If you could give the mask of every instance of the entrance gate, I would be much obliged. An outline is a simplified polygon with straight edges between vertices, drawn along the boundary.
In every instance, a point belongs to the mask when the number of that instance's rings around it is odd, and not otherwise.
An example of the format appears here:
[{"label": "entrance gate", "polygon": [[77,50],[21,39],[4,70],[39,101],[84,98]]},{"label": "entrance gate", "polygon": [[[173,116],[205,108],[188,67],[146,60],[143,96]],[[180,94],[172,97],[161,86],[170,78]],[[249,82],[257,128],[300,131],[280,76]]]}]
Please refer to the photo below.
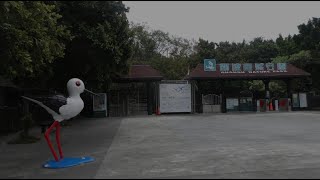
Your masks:
[{"label": "entrance gate", "polygon": [[240,92],[239,105],[239,111],[253,111],[254,107],[253,109],[253,93],[251,91],[245,90],[247,91],[242,91]]},{"label": "entrance gate", "polygon": [[147,89],[145,83],[117,83],[119,84],[114,83],[114,89],[109,92],[110,96],[109,97],[109,104],[110,102],[109,109],[109,116],[111,117],[115,117],[133,115],[146,115],[148,114],[147,107]]},{"label": "entrance gate", "polygon": [[206,95],[202,95],[202,101],[203,109],[203,113],[216,113],[221,112],[221,96],[219,95],[213,94],[210,94]]}]

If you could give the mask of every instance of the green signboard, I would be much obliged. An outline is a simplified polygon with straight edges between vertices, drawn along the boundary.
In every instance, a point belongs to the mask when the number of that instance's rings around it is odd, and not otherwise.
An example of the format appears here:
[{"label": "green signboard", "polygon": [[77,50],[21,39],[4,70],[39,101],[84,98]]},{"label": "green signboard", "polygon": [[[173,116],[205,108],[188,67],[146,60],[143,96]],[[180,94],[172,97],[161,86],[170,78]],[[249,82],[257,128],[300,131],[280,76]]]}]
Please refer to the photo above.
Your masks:
[{"label": "green signboard", "polygon": [[204,71],[216,71],[216,60],[214,59],[204,59]]},{"label": "green signboard", "polygon": [[252,73],[264,73],[283,72],[287,72],[287,64],[285,63],[243,63],[221,63],[219,64],[220,68],[220,72],[223,73],[247,73],[245,72]]}]

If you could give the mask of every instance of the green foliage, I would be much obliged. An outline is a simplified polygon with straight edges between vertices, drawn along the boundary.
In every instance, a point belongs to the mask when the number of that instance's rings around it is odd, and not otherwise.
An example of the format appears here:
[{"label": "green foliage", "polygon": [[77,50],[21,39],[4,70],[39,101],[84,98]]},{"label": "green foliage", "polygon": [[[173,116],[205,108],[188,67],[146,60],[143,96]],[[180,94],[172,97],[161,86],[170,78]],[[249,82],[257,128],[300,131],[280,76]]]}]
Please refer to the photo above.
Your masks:
[{"label": "green foliage", "polygon": [[95,89],[97,91],[106,91],[110,83],[112,78],[126,73],[128,70],[127,60],[131,55],[131,48],[132,40],[126,15],[125,13],[129,11],[122,2],[116,1],[58,1],[59,12],[62,16],[61,23],[69,27],[74,38],[72,41],[67,44],[66,54],[62,62],[56,63],[54,67],[56,73],[50,84],[53,86],[64,88],[67,80],[73,77],[79,77],[85,82],[87,87]]},{"label": "green foliage", "polygon": [[216,45],[214,42],[210,42],[201,38],[200,38],[195,48],[197,52],[198,58],[203,60],[204,59],[210,59],[215,57],[216,55],[215,49]]},{"label": "green foliage", "polygon": [[270,91],[273,92],[279,93],[279,95],[283,95],[283,96],[287,93],[286,90],[287,92],[287,87],[284,81],[278,80],[274,81],[271,81],[269,84]]},{"label": "green foliage", "polygon": [[272,62],[275,63],[288,63],[289,61],[289,56],[278,56],[274,58],[271,58]]},{"label": "green foliage", "polygon": [[23,116],[22,115],[21,119],[20,119],[23,125],[23,131],[20,133],[18,137],[7,142],[9,144],[25,144],[34,143],[40,140],[41,139],[30,135],[29,134],[29,129],[32,127],[33,123],[32,113],[28,113]]},{"label": "green foliage", "polygon": [[69,32],[64,25],[59,25],[58,20],[62,17],[55,12],[56,8],[54,5],[48,5],[40,1],[2,1],[0,4],[0,58],[1,64],[5,64],[5,66],[0,66],[0,75],[4,76],[22,83],[30,83],[25,80],[37,80],[40,75],[50,73],[52,63],[59,57],[63,57],[65,46],[63,42],[69,40],[71,37]]},{"label": "green foliage", "polygon": [[272,58],[276,57],[278,53],[278,49],[276,43],[272,40],[264,40],[263,38],[259,37],[248,43],[244,41],[240,43],[231,42],[231,43],[227,41],[218,43],[210,42],[200,39],[195,48],[198,60],[197,62],[202,63],[202,60],[206,58],[215,58],[218,62],[235,63],[242,63],[249,62],[253,63],[258,62],[270,62]]},{"label": "green foliage", "polygon": [[264,83],[262,81],[258,80],[254,80],[252,81],[248,81],[249,88],[248,89],[252,91],[264,91]]},{"label": "green foliage", "polygon": [[186,75],[188,71],[188,60],[183,58],[179,59],[172,60],[172,58],[162,58],[160,59],[155,59],[151,61],[150,65],[161,72],[163,75],[165,79],[173,80],[176,79],[183,79]]},{"label": "green foliage", "polygon": [[[133,52],[131,57],[130,60],[131,63],[135,63],[146,62],[153,58],[157,57],[161,57],[161,53],[163,53],[165,49],[160,49],[159,45],[158,47],[157,45],[156,38],[152,38],[152,34],[148,31],[148,27],[146,25],[142,24],[131,24],[131,33],[133,37]],[[161,37],[164,39],[167,37]],[[157,38],[160,39],[160,37]]]},{"label": "green foliage", "polygon": [[306,80],[295,80],[294,85],[294,89],[299,89],[299,87],[306,88],[304,84],[309,82],[307,81],[312,81],[313,83],[314,90],[319,91],[320,89],[320,82],[318,79],[319,75],[320,54],[319,56],[320,29],[319,31],[320,25],[320,20],[317,18],[312,18],[306,24],[302,24],[298,26],[299,34],[294,35],[293,37],[289,36],[285,38],[279,37],[277,40],[277,44],[279,47],[281,54],[277,57],[273,59],[273,62],[285,62],[290,63],[312,74],[312,79]]},{"label": "green foliage", "polygon": [[314,59],[313,58],[311,55],[311,53],[308,49],[307,51],[303,50],[299,52],[291,55],[289,59],[289,63],[291,63],[297,66],[298,67],[299,67],[308,71],[306,68],[311,64],[312,64]]},{"label": "green foliage", "polygon": [[313,59],[310,51],[308,51],[302,50],[297,53],[293,54],[292,54],[289,56],[277,56],[276,58],[272,58],[272,62],[277,63],[283,63],[283,62],[292,64],[296,66],[304,69],[310,64],[312,64],[314,59]]},{"label": "green foliage", "polygon": [[287,37],[283,38],[281,34],[280,34],[278,38],[276,39],[276,43],[278,50],[278,56],[288,56],[292,54],[296,53],[300,50],[299,49],[297,45],[294,41],[291,35],[290,35]]},{"label": "green foliage", "polygon": [[[289,56],[279,56],[275,58],[271,59],[273,63],[289,63],[294,65],[299,68],[303,69],[308,72],[312,73],[312,79],[316,79],[317,78],[313,76],[315,75],[319,75],[317,68],[315,68],[315,60],[312,56],[311,51],[307,50],[308,51],[302,50],[297,53],[293,54]],[[306,85],[308,85],[308,84],[310,80],[302,79],[294,79],[292,83],[292,89],[295,91],[299,91],[303,90],[308,91]],[[284,91],[285,87],[284,86],[280,86],[278,82],[278,86],[276,85],[272,86],[273,89],[277,89],[280,91]]]},{"label": "green foliage", "polygon": [[150,30],[148,26],[144,24],[131,24],[131,32],[134,38],[132,57],[131,55],[129,62],[131,64],[148,64],[161,72],[165,79],[183,79],[187,74],[189,68],[190,70],[190,65],[193,60],[192,56],[193,54],[193,42],[186,39],[180,37],[170,36],[169,33],[166,33],[160,30]]},{"label": "green foliage", "polygon": [[301,50],[320,50],[320,18],[314,18],[316,17],[313,18],[308,20],[307,24],[302,24],[298,26],[299,32],[300,33],[296,35],[292,38],[294,38],[294,40]]},{"label": "green foliage", "polygon": [[[219,42],[211,42],[201,38],[197,41],[185,39],[160,30],[152,30],[145,24],[129,24],[126,14],[129,10],[121,1],[1,1],[0,6],[0,64],[0,75],[21,84],[36,87],[65,89],[65,84],[71,77],[79,77],[85,81],[87,88],[97,91],[103,91],[107,90],[113,78],[127,73],[130,64],[149,64],[160,71],[168,79],[183,79],[198,63],[202,63],[204,58],[215,58],[219,63],[224,62],[233,63],[238,62],[242,63],[271,62],[288,62],[311,73],[313,86],[315,90],[320,92],[320,81],[318,77],[320,73],[320,18],[309,19],[307,23],[298,25],[299,34],[284,36],[280,34],[276,41],[268,40],[258,37],[249,42],[244,41],[238,43],[225,41]],[[261,83],[254,82],[241,85],[256,90],[261,90]],[[279,91],[283,91],[283,84],[275,82],[272,86]],[[304,82],[303,81],[295,82],[297,88]],[[234,88],[236,84],[231,84]]]},{"label": "green foliage", "polygon": [[277,56],[278,52],[277,46],[273,40],[264,40],[263,38],[259,37],[260,38],[255,38],[254,40],[250,42],[250,44],[248,48],[248,54],[247,61],[252,63],[261,62],[259,63],[264,63],[271,62],[271,58],[273,58]]}]

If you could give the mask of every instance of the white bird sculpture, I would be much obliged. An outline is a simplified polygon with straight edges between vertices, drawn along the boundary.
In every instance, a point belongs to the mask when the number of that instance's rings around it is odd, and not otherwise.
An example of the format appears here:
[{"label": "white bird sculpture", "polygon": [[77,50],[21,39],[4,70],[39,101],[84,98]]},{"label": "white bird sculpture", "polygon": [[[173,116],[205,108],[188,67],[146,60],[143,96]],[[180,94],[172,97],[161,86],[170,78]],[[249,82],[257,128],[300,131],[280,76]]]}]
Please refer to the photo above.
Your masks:
[{"label": "white bird sculpture", "polygon": [[[60,160],[64,158],[60,142],[60,122],[72,118],[76,116],[81,112],[84,107],[84,103],[80,96],[85,90],[95,95],[98,95],[86,89],[84,83],[79,78],[73,78],[68,81],[67,85],[67,89],[70,96],[67,98],[61,95],[48,96],[36,97],[31,98],[31,97],[22,96],[22,97],[35,103],[42,107],[50,114],[51,114],[54,120],[53,124],[46,130],[45,135],[46,140],[51,151],[57,163]],[[50,133],[53,128],[56,128],[56,140],[60,156],[60,159],[58,157],[56,153],[53,148],[52,144],[49,138]]]}]

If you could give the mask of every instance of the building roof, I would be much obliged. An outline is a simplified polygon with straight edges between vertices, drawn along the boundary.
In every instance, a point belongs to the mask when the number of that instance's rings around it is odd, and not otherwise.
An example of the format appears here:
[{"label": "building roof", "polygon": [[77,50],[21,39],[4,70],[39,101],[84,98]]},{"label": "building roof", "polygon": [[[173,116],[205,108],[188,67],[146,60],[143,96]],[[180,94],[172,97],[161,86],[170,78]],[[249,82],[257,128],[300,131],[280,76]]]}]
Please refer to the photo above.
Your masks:
[{"label": "building roof", "polygon": [[[282,72],[276,70],[276,63],[274,67],[276,71],[262,71],[256,72],[258,71],[246,72],[248,71],[242,72],[221,72],[220,69],[220,64],[216,64],[216,71],[204,71],[204,65],[202,64],[198,64],[196,68],[188,75],[184,78],[190,80],[196,80],[223,79],[280,79],[293,78],[310,76],[311,74],[303,70],[298,68],[291,64],[287,64],[286,71]],[[230,70],[231,68],[231,63],[229,68]]]},{"label": "building roof", "polygon": [[162,80],[163,78],[159,71],[153,68],[149,65],[131,65],[129,69],[128,75],[126,75],[120,78],[119,80],[132,81],[147,81],[154,80],[154,81],[158,80]]}]

